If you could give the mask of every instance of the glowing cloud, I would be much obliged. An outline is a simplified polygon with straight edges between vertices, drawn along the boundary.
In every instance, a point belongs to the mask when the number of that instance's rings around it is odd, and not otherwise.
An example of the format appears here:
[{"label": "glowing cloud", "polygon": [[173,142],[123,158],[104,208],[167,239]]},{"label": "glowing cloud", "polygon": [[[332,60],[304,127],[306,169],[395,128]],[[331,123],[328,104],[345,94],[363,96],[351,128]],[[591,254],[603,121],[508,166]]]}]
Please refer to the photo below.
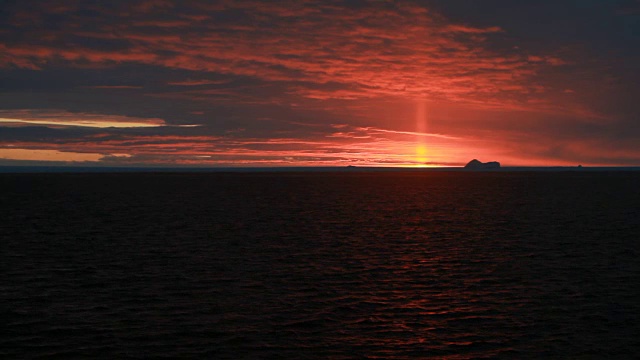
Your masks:
[{"label": "glowing cloud", "polygon": [[[135,63],[214,74],[226,74],[255,78],[265,81],[288,82],[288,93],[311,99],[356,99],[394,96],[404,98],[436,97],[455,101],[504,103],[507,98],[495,96],[505,92],[520,96],[530,91],[527,81],[542,67],[564,64],[561,58],[545,54],[531,54],[520,51],[492,52],[482,45],[492,36],[503,31],[499,26],[481,27],[454,23],[425,8],[407,1],[389,2],[370,2],[367,6],[353,7],[322,1],[289,1],[275,2],[241,1],[191,2],[165,1],[166,6],[150,7],[137,7],[127,3],[94,7],[102,17],[84,17],[79,6],[71,4],[60,21],[74,28],[83,23],[85,29],[76,35],[86,43],[94,42],[118,45],[116,50],[86,46],[71,46],[57,40],[64,38],[63,34],[17,22],[18,27],[29,26],[31,33],[44,33],[36,43],[0,44],[0,67],[14,67],[42,69],[49,62],[55,60],[86,66],[103,67],[126,63]],[[190,78],[186,80],[167,82],[176,87],[219,85],[225,81]],[[126,12],[127,22],[116,21],[112,15]],[[101,86],[95,89],[133,89],[131,86]],[[40,18],[46,7],[30,15]],[[325,87],[327,83],[340,84],[342,88]]]},{"label": "glowing cloud", "polygon": [[103,154],[93,153],[64,152],[52,149],[24,149],[0,148],[0,159],[36,161],[53,161],[76,162],[95,162],[100,160],[105,157]]},{"label": "glowing cloud", "polygon": [[[163,120],[155,118],[140,118],[124,116],[80,113],[73,113],[61,110],[54,110],[48,109],[46,110],[0,110],[0,126],[29,126],[38,125],[52,127],[78,127],[101,128],[133,128],[156,127],[168,126]],[[196,125],[182,125],[185,126],[198,126]]]}]

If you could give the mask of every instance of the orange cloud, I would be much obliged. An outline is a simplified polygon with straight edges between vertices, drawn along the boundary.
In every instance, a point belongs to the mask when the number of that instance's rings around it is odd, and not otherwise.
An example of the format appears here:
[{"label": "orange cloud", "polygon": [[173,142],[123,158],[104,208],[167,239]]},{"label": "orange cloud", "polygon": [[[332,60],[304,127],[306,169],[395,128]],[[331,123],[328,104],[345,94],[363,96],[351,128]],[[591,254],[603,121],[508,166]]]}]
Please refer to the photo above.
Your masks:
[{"label": "orange cloud", "polygon": [[[503,30],[496,26],[479,28],[463,24],[456,24],[422,7],[406,2],[390,4],[373,2],[364,8],[352,9],[321,1],[288,1],[284,2],[222,1],[211,4],[197,2],[182,4],[181,10],[168,12],[176,2],[141,2],[116,8],[96,7],[103,17],[89,19],[78,12],[61,20],[68,28],[82,27],[77,36],[87,43],[94,41],[127,42],[118,51],[79,46],[66,46],[62,40],[67,34],[47,31],[48,36],[39,41],[0,45],[0,66],[39,68],[58,60],[75,63],[87,62],[99,66],[127,63],[140,63],[182,69],[247,76],[270,81],[291,82],[289,93],[314,99],[353,99],[377,97],[419,98],[426,97],[473,103],[504,101],[504,93],[522,96],[528,94],[528,82],[540,66],[563,64],[562,59],[546,55],[506,54],[489,51],[482,44],[487,38]],[[211,84],[208,80],[185,80],[169,83],[173,85],[191,86]],[[316,86],[330,82],[344,84],[345,89],[326,89]],[[113,14],[126,14],[127,21],[114,21]],[[35,35],[44,36],[37,28],[30,31]],[[201,20],[193,21],[194,14],[199,14]],[[163,15],[160,21],[152,17]],[[218,21],[205,21],[215,17]],[[24,27],[32,24],[20,23]]]},{"label": "orange cloud", "polygon": [[102,159],[105,155],[94,153],[89,153],[83,152],[79,153],[71,152],[65,152],[54,149],[33,149],[11,148],[0,148],[0,159],[35,161],[54,161],[77,162],[96,162]]}]

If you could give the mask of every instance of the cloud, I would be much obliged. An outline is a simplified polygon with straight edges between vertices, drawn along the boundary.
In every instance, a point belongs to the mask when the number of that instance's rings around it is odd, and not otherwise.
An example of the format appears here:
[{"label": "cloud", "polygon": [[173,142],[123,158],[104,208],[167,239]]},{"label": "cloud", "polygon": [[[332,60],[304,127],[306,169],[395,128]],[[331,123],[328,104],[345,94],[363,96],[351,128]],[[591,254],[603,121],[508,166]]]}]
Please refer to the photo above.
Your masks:
[{"label": "cloud", "polygon": [[86,86],[83,88],[96,89],[116,89],[114,90],[121,89],[140,89],[144,88],[142,86],[122,85],[99,85],[97,86]]},{"label": "cloud", "polygon": [[203,79],[199,80],[195,80],[187,79],[189,80],[177,81],[169,82],[168,85],[177,86],[192,86],[213,85],[219,85],[228,83],[228,81],[222,80],[207,80]]},{"label": "cloud", "polygon": [[388,133],[404,135],[423,137],[436,138],[448,139],[455,140],[460,138],[452,136],[441,134],[433,133],[417,132],[403,131],[384,129],[377,128],[371,127],[362,127],[356,129],[359,130],[371,133]]},{"label": "cloud", "polygon": [[486,28],[479,28],[461,25],[449,25],[443,29],[447,32],[454,32],[474,34],[483,34],[500,32],[504,31],[500,27],[494,26]]},{"label": "cloud", "polygon": [[79,153],[73,152],[65,152],[54,149],[32,149],[10,148],[0,148],[0,159],[27,161],[53,161],[76,162],[96,162],[103,159],[104,155],[95,153],[87,153],[83,152]]},{"label": "cloud", "polygon": [[[464,144],[463,140],[437,134],[401,132],[369,127],[358,127],[342,124],[319,128],[303,137],[287,137],[284,133],[276,138],[273,133],[267,138],[253,137],[243,131],[229,132],[223,135],[178,135],[144,134],[145,128],[129,129],[105,128],[82,132],[74,132],[66,136],[59,133],[70,129],[52,129],[53,134],[29,132],[34,136],[13,134],[6,139],[0,138],[0,153],[4,153],[4,159],[16,156],[18,149],[25,154],[34,149],[33,160],[43,158],[43,151],[58,151],[56,159],[63,159],[65,154],[69,155],[68,159],[86,159],[93,154],[95,163],[124,164],[141,164],[145,162],[161,165],[209,164],[218,166],[231,164],[312,165],[356,164],[363,165],[416,166],[438,163],[446,163],[451,154],[446,151],[447,144],[455,143]],[[416,146],[425,138],[429,138],[427,155],[416,157]],[[129,154],[114,158],[112,154]],[[80,157],[73,154],[87,154]],[[27,159],[23,156],[17,159]]]},{"label": "cloud", "polygon": [[[84,7],[67,7],[65,13],[58,13],[59,30],[44,28],[37,24],[16,22],[0,43],[0,66],[42,69],[60,62],[89,66],[113,66],[123,63],[136,63],[221,74],[252,77],[266,81],[289,82],[287,93],[315,99],[352,99],[394,96],[404,98],[425,97],[474,102],[500,100],[496,91],[526,95],[524,85],[540,66],[563,64],[561,59],[544,54],[497,53],[488,50],[482,45],[491,35],[504,31],[497,26],[481,27],[453,23],[431,11],[408,2],[371,2],[364,6],[351,7],[342,2],[308,1],[258,2],[254,1],[180,2],[164,1],[160,4],[146,2],[116,3],[112,6],[91,5],[92,11],[101,15],[88,17]],[[168,83],[175,86],[192,86],[221,84],[215,80],[187,80]],[[30,34],[35,41],[10,41],[10,36],[17,33]],[[333,90],[317,86],[330,82],[342,84],[349,89]],[[32,16],[47,17],[44,6]],[[77,43],[67,41],[72,34]],[[194,15],[200,15],[200,20],[192,20]],[[99,48],[89,44],[102,44]]]},{"label": "cloud", "polygon": [[[0,110],[0,127],[5,126],[31,126],[36,125],[54,127],[78,127],[101,128],[133,128],[156,127],[168,126],[164,120],[155,118],[140,118],[116,115],[93,114],[83,113],[72,113],[64,110],[46,109],[40,109],[36,110],[28,109],[22,109],[18,110]],[[186,127],[199,125],[180,125]]]}]

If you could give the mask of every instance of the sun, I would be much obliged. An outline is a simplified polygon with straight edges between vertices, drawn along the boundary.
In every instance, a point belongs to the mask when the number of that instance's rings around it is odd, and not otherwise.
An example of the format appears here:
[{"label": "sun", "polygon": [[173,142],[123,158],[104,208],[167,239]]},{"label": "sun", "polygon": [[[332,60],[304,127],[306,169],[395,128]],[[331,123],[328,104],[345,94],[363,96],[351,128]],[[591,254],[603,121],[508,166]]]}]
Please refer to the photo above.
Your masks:
[{"label": "sun", "polygon": [[426,145],[422,144],[418,144],[415,150],[416,156],[415,160],[419,163],[425,163],[427,160],[427,155],[428,153]]}]

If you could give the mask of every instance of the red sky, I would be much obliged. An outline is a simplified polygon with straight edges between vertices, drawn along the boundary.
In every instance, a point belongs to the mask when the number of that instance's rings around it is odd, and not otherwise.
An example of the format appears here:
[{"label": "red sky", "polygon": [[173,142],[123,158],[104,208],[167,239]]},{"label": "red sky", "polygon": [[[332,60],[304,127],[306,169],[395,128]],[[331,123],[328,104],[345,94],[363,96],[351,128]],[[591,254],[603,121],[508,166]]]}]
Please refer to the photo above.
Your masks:
[{"label": "red sky", "polygon": [[474,158],[511,165],[640,165],[639,66],[640,3],[633,1],[588,1],[558,4],[553,1],[511,1],[489,0],[483,2],[409,1],[212,1],[155,1],[8,1],[0,20],[0,164],[169,165],[236,166],[458,166]]}]

